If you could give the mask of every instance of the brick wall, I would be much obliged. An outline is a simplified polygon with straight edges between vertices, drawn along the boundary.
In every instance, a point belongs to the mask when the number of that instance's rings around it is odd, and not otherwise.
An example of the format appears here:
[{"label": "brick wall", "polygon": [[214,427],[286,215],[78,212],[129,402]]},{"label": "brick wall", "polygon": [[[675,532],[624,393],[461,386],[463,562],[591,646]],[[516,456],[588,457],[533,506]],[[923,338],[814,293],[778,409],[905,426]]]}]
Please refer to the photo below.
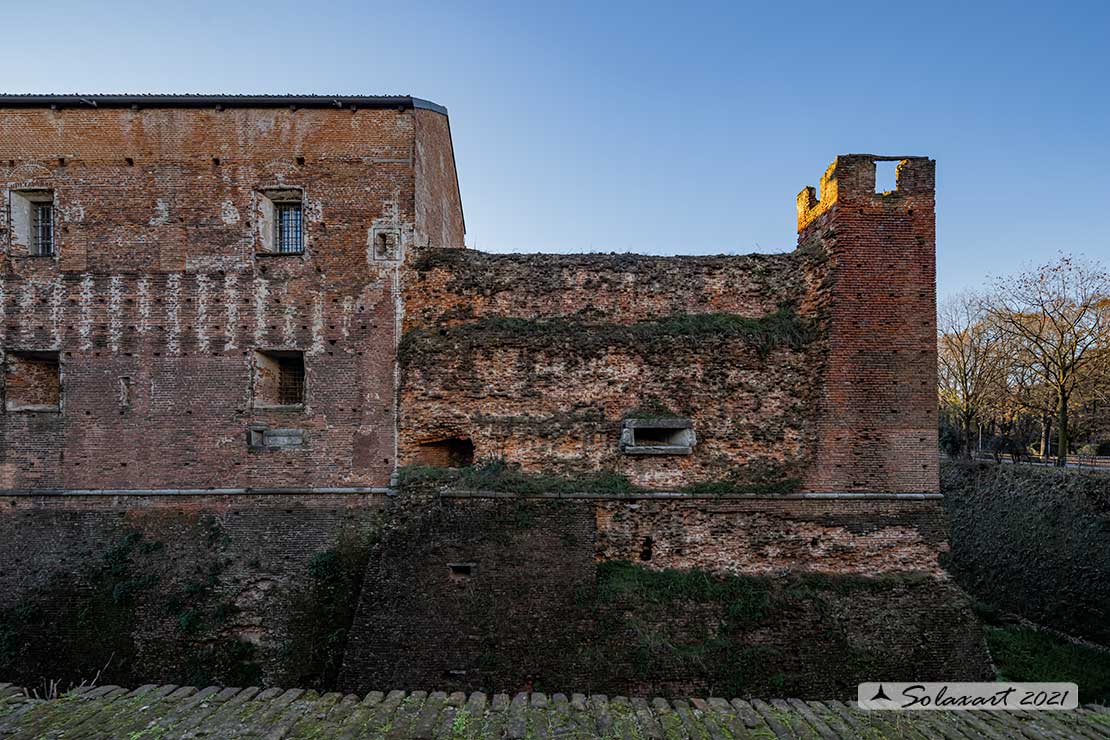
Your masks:
[{"label": "brick wall", "polygon": [[[492,255],[468,251],[426,251],[405,271],[406,333],[402,346],[399,438],[402,464],[427,460],[426,447],[445,439],[464,439],[473,444],[475,460],[502,459],[533,471],[579,472],[602,469],[624,475],[640,486],[663,488],[726,480],[741,486],[758,477],[798,478],[813,445],[812,390],[818,385],[822,348],[814,316],[791,309],[790,318],[762,333],[762,321],[779,314],[781,305],[801,306],[817,266],[808,254],[681,258],[655,258],[630,255]],[[692,419],[698,442],[692,455],[659,457],[621,455],[618,446],[624,418],[657,415]]]},{"label": "brick wall", "polygon": [[[533,471],[611,471],[645,487],[674,488],[730,482],[742,488],[770,473],[784,489],[826,492],[938,492],[935,394],[935,250],[933,161],[921,157],[900,160],[897,190],[876,194],[874,155],[839,156],[822,179],[820,200],[811,188],[799,195],[799,248],[791,254],[738,257],[653,258],[630,255],[490,255],[432,250],[419,255],[403,273],[406,312],[401,374],[400,463],[425,462],[425,448],[453,438],[473,444],[475,457],[502,459]],[[690,418],[699,441],[691,456],[632,460],[618,451],[622,420],[649,407],[671,416]],[[784,306],[816,330],[805,341],[756,352],[751,342],[712,329],[714,317],[765,319]]]},{"label": "brick wall", "polygon": [[1110,647],[1110,550],[1106,546],[1106,535],[1110,528],[1110,474],[1094,471],[1080,472],[1023,465],[945,462],[941,472],[949,521],[951,549],[946,565],[955,581],[979,600],[1004,614],[1017,614],[1036,623]]},{"label": "brick wall", "polygon": [[698,569],[717,574],[780,575],[787,573],[822,573],[874,576],[900,572],[913,572],[944,578],[940,561],[948,550],[944,509],[940,499],[810,499],[794,497],[742,497],[734,498],[700,498],[683,501],[638,500],[597,505],[598,551],[600,559],[635,561],[652,568]]},{"label": "brick wall", "polygon": [[464,247],[465,227],[453,151],[449,121],[447,117],[431,110],[414,110],[416,130],[414,158],[415,174],[415,213],[416,243],[436,247]]},{"label": "brick wall", "polygon": [[[206,495],[193,496],[71,495],[6,497],[0,504],[0,650],[0,673],[33,688],[51,679],[73,686],[102,672],[101,682],[128,685],[159,681],[237,685],[318,685],[342,651],[346,624],[336,623],[336,612],[354,607],[369,543],[380,526],[385,495],[332,494]],[[320,605],[336,597],[331,585],[342,582],[349,604],[321,614]],[[337,563],[356,574],[337,579],[328,569]],[[329,639],[336,643],[333,657],[320,650]],[[320,557],[335,552],[337,561]]]},{"label": "brick wall", "polygon": [[339,689],[357,691],[374,685],[440,686],[448,690],[578,690],[615,694],[686,695],[703,692],[742,696],[783,694],[826,698],[850,696],[859,680],[978,680],[992,677],[980,630],[968,600],[938,568],[945,523],[939,501],[931,499],[829,500],[745,497],[668,500],[597,495],[570,497],[442,493],[437,501],[406,490],[396,502],[380,543],[373,549],[340,678]]},{"label": "brick wall", "polygon": [[[60,408],[53,413],[0,413],[0,488],[158,488],[384,486],[394,468],[394,350],[397,340],[399,259],[417,243],[461,246],[463,224],[445,115],[403,106],[381,109],[249,108],[76,109],[64,107],[0,110],[0,189],[6,198],[0,223],[0,349],[58,351],[64,380]],[[295,350],[305,353],[306,399],[301,409],[260,410],[252,393],[253,350]],[[8,190],[52,189],[56,216],[56,257],[34,257],[10,238]],[[259,254],[264,217],[260,189],[278,187],[303,193],[304,255]],[[304,444],[291,448],[248,450],[246,433],[250,427],[302,430]],[[374,252],[374,236],[385,233],[392,241],[389,255]]]}]

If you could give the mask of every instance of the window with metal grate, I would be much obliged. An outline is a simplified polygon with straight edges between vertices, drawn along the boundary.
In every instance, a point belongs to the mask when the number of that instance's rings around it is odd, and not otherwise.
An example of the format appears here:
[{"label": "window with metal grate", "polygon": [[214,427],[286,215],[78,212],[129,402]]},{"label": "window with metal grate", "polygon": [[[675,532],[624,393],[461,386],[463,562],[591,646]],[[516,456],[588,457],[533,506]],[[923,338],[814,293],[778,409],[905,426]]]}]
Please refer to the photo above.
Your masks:
[{"label": "window with metal grate", "polygon": [[52,256],[54,252],[53,202],[31,202],[32,218],[32,254],[38,256]]},{"label": "window with metal grate", "polygon": [[296,405],[304,403],[304,382],[305,374],[304,370],[303,357],[298,356],[294,357],[287,357],[279,359],[279,372],[277,393],[278,397],[278,403],[282,405]]},{"label": "window with metal grate", "polygon": [[290,203],[275,203],[276,218],[275,222],[277,251],[281,253],[300,253],[304,251],[303,242],[302,213],[302,203]]}]

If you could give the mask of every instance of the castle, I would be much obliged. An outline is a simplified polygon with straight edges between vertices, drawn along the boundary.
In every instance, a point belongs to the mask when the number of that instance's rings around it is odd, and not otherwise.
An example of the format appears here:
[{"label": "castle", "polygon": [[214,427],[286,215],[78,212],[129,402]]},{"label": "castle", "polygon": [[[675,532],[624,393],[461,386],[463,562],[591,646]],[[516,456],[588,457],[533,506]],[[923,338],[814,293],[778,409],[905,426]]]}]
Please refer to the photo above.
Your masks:
[{"label": "castle", "polygon": [[[814,187],[798,195],[798,248],[784,254],[699,257],[485,254],[464,248],[463,212],[446,109],[411,96],[0,96],[0,169],[5,200],[0,229],[0,327],[4,380],[0,433],[0,585],[11,603],[30,593],[58,614],[69,608],[40,566],[58,563],[74,571],[125,525],[149,541],[172,542],[209,514],[245,545],[231,570],[253,571],[248,552],[302,553],[334,545],[340,528],[389,531],[361,560],[369,566],[342,662],[342,681],[446,677],[474,683],[483,648],[442,638],[471,618],[461,605],[453,626],[419,602],[449,602],[488,589],[502,599],[530,580],[510,612],[539,620],[552,599],[562,605],[608,561],[757,578],[806,573],[868,577],[913,573],[948,589],[939,561],[946,547],[939,493],[936,414],[934,162],[924,157],[839,156]],[[239,616],[220,633],[267,651],[280,633],[264,597],[222,575],[211,589],[229,594]],[[404,481],[423,480],[436,514],[407,530],[388,524]],[[505,501],[535,508],[556,534],[506,543]],[[875,161],[898,160],[897,189],[875,192]],[[919,662],[935,675],[952,662],[938,652]],[[130,635],[151,628],[140,596]],[[137,637],[151,665],[174,663]],[[270,578],[296,592],[299,575]],[[399,619],[411,626],[407,639],[390,629]],[[271,654],[262,674],[281,675]]]}]

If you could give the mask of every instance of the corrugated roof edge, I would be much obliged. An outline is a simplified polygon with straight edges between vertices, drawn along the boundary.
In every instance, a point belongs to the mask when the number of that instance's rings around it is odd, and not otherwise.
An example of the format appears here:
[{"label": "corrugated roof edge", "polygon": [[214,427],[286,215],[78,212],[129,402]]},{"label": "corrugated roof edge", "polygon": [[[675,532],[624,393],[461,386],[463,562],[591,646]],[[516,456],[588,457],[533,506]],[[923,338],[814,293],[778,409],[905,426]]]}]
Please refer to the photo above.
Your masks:
[{"label": "corrugated roof edge", "polygon": [[211,107],[238,108],[266,108],[289,107],[316,108],[416,108],[430,110],[448,116],[447,108],[430,101],[410,96],[293,95],[250,95],[154,94],[0,94],[0,108],[39,108],[43,107],[66,108],[207,108]]}]

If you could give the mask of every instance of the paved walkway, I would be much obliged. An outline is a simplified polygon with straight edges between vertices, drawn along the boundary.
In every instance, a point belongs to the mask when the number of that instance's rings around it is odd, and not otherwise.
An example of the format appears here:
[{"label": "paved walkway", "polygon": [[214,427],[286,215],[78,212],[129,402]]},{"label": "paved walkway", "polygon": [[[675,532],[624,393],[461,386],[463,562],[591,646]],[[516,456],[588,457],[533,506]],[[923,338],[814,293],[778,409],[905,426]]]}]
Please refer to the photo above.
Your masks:
[{"label": "paved walkway", "polygon": [[496,695],[432,692],[373,692],[365,697],[297,690],[145,686],[133,691],[111,686],[75,692],[52,701],[30,700],[19,689],[0,683],[0,738],[95,738],[133,740],[168,740],[172,738],[380,738],[384,740],[415,738],[550,740],[554,738],[612,738],[616,740],[726,740],[730,738],[993,738],[1065,738],[1110,739],[1110,709],[1090,706],[1073,712],[862,712],[836,701],[756,700],[691,699],[674,701],[539,694]]}]

